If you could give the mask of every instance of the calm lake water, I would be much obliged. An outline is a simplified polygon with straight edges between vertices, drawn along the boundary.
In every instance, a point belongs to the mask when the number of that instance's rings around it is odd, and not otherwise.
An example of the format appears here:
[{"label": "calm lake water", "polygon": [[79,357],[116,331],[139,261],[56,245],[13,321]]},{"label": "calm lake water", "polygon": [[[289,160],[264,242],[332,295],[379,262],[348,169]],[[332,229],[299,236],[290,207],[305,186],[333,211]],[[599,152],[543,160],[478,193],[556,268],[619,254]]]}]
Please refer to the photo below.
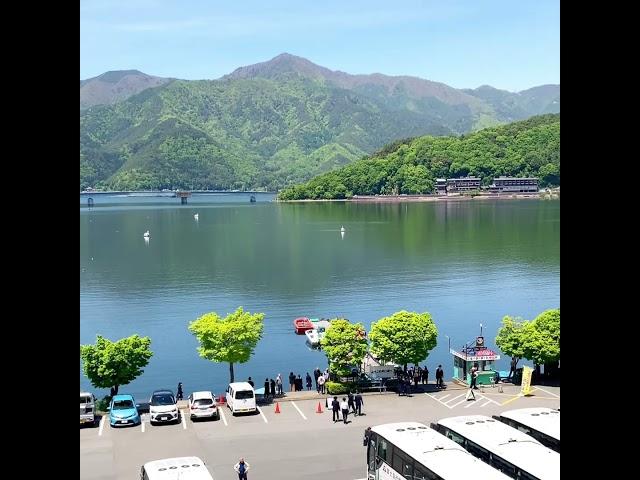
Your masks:
[{"label": "calm lake water", "polygon": [[[342,316],[369,325],[378,319],[402,309],[431,312],[439,332],[438,345],[426,360],[432,379],[438,363],[444,365],[446,378],[451,377],[453,361],[448,353],[448,335],[454,348],[478,336],[482,322],[487,345],[491,348],[502,317],[506,314],[530,319],[545,309],[560,307],[559,274],[560,200],[513,200],[395,204],[315,203],[303,204],[276,204],[270,194],[257,194],[257,203],[250,204],[248,194],[194,195],[184,207],[175,198],[94,196],[95,207],[86,209],[86,196],[81,196],[80,221],[80,343],[93,343],[97,333],[114,340],[136,333],[151,337],[154,355],[142,376],[120,390],[144,399],[153,390],[183,382],[185,393],[205,389],[222,392],[228,381],[228,364],[214,364],[199,358],[195,339],[187,330],[188,323],[210,310],[225,315],[240,305],[250,312],[265,312],[264,336],[249,363],[234,366],[237,381],[251,376],[260,387],[266,378],[293,371],[302,375],[327,365],[325,354],[307,347],[304,337],[293,334],[292,320],[297,316],[324,317]],[[108,392],[92,388],[80,371],[80,386],[103,395]],[[497,366],[508,369],[508,359],[502,359]],[[149,229],[151,239],[146,243],[142,234]],[[343,239],[339,230],[343,224],[346,232]]]}]

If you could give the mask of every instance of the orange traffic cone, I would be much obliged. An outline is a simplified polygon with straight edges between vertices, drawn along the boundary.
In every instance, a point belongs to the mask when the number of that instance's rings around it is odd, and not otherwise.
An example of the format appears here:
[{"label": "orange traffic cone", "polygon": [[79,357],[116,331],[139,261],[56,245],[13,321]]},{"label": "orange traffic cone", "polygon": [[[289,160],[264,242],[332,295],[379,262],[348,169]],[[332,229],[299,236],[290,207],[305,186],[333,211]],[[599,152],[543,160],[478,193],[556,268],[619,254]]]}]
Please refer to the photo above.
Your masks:
[{"label": "orange traffic cone", "polygon": [[317,413],[323,413],[322,407],[321,406],[321,402],[319,402],[318,405],[316,412]]},{"label": "orange traffic cone", "polygon": [[279,404],[280,403],[276,402],[276,406],[275,411],[276,414],[280,414],[281,413],[280,410]]}]

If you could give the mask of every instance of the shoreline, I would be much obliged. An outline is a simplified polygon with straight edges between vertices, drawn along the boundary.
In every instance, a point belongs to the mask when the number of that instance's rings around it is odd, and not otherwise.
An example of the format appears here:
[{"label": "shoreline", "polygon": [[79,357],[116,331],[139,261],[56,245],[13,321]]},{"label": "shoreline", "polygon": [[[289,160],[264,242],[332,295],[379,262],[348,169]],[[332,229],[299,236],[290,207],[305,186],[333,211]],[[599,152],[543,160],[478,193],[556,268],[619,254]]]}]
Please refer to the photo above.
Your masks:
[{"label": "shoreline", "polygon": [[393,203],[416,202],[437,202],[482,200],[545,199],[549,199],[560,198],[559,193],[548,194],[548,193],[534,193],[529,194],[508,194],[478,195],[474,196],[466,195],[447,196],[431,195],[386,195],[364,196],[355,196],[350,199],[313,199],[291,200],[280,200],[276,199],[276,202],[285,203],[311,203],[334,202],[365,203]]}]

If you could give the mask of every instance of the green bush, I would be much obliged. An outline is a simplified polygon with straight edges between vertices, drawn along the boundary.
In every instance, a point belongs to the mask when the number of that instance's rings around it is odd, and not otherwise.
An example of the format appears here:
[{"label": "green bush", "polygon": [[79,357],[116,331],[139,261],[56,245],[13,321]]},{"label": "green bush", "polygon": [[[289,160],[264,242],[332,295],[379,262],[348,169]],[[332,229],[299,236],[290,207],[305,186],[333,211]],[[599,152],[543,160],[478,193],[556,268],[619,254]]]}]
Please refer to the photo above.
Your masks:
[{"label": "green bush", "polygon": [[105,396],[104,398],[100,399],[96,402],[96,411],[105,412],[107,412],[111,399],[111,396]]},{"label": "green bush", "polygon": [[357,389],[357,385],[355,382],[351,382],[345,383],[328,381],[325,385],[327,390],[327,393],[333,395],[339,395],[348,393]]}]

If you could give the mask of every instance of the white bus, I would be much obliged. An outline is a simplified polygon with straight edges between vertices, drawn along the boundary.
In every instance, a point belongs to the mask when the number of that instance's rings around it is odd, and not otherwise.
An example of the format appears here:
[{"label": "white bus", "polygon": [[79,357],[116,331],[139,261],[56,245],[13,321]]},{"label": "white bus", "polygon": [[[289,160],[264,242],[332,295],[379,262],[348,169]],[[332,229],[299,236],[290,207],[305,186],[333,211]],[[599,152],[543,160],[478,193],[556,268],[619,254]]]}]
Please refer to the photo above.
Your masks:
[{"label": "white bus", "polygon": [[213,480],[213,478],[200,458],[196,457],[178,457],[146,462],[141,468],[139,480]]},{"label": "white bus", "polygon": [[463,447],[472,454],[514,479],[535,480],[560,480],[560,454],[546,447],[533,438],[499,421],[483,415],[471,415],[443,419],[432,425],[435,429]]},{"label": "white bus", "polygon": [[547,447],[559,453],[560,453],[560,411],[541,407],[539,408],[526,408],[507,411],[498,416],[493,417],[531,436]]},{"label": "white bus", "polygon": [[493,468],[476,459],[457,444],[423,424],[415,422],[402,422],[375,426],[365,433],[367,449],[367,479],[372,480],[458,480],[469,477],[475,480],[509,480],[506,476]]}]

